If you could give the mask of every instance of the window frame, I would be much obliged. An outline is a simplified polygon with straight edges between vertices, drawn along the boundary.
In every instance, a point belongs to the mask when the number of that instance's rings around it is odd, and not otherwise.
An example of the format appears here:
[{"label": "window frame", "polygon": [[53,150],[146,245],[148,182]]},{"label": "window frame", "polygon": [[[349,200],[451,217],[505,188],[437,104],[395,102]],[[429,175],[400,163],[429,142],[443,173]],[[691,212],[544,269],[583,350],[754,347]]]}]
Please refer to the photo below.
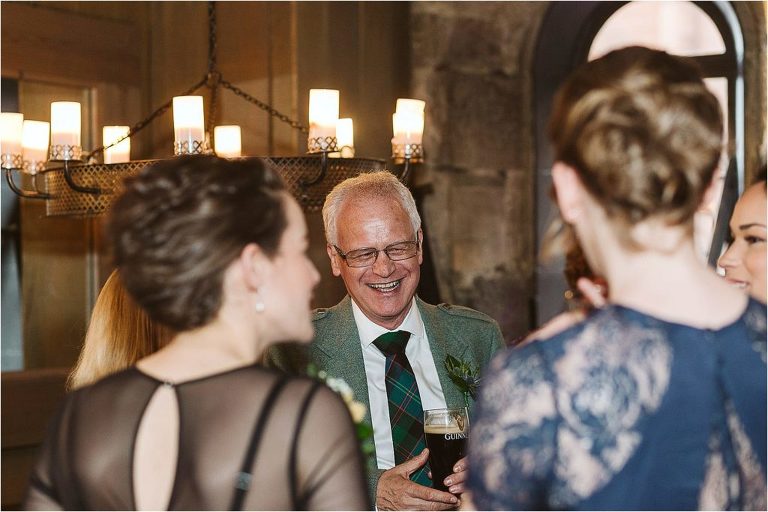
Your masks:
[{"label": "window frame", "polygon": [[[625,1],[610,2],[590,1],[573,2],[559,1],[549,6],[542,22],[534,54],[533,71],[536,146],[535,187],[536,209],[536,255],[540,254],[544,235],[557,209],[551,199],[551,168],[554,159],[546,131],[552,100],[557,89],[572,71],[587,60],[594,39],[602,27],[613,14],[629,2]],[[744,76],[745,48],[743,30],[732,3],[721,1],[709,2],[693,1],[708,16],[719,30],[725,45],[725,52],[720,55],[687,56],[699,64],[705,77],[725,77],[728,82],[728,124],[729,162],[719,209],[711,243],[708,263],[714,266],[727,236],[729,219],[738,196],[744,190],[745,174],[745,149],[744,144],[746,132]],[[536,289],[534,305],[536,324],[540,325],[565,309],[564,293],[567,288],[562,272],[564,260],[561,256],[548,262],[536,261]]]}]

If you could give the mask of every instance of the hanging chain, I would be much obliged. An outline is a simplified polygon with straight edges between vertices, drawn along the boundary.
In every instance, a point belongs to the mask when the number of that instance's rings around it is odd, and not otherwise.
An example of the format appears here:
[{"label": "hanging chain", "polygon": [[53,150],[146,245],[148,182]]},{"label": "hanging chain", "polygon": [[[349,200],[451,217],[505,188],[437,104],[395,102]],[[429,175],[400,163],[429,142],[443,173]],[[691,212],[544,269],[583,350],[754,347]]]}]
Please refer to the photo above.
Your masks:
[{"label": "hanging chain", "polygon": [[217,26],[215,1],[208,1],[208,35],[209,37],[208,42],[209,46],[208,51],[208,74],[211,74],[217,71],[217,41],[216,32]]},{"label": "hanging chain", "polygon": [[229,89],[238,96],[267,112],[272,116],[288,124],[293,128],[305,133],[309,132],[308,128],[304,125],[294,120],[265,103],[259,100],[225,80],[221,79],[219,83],[225,88]]},{"label": "hanging chain", "polygon": [[[215,1],[208,1],[208,68],[205,77],[180,95],[184,96],[191,95],[203,86],[208,87],[211,92],[207,128],[208,134],[212,131],[218,109],[218,87],[222,86],[271,115],[305,134],[309,131],[307,127],[275,109],[270,105],[259,100],[222,78],[220,71],[218,70],[217,57],[218,44],[217,39],[217,25]],[[144,119],[132,126],[127,134],[108,145],[98,147],[85,155],[84,159],[87,163],[97,155],[138,133],[158,117],[165,113],[172,106],[172,99],[162,105]]]},{"label": "hanging chain", "polygon": [[208,1],[208,59],[207,86],[210,90],[210,99],[208,115],[208,121],[206,125],[206,131],[209,137],[212,135],[218,109],[218,90],[221,77],[217,64],[217,39],[216,35],[217,31],[216,6],[214,1]]},{"label": "hanging chain", "polygon": [[208,87],[211,88],[211,108],[209,116],[209,125],[208,130],[212,130],[212,124],[217,106],[218,96],[217,91],[219,85],[234,92],[236,95],[253,104],[265,111],[270,115],[288,124],[293,128],[298,130],[305,134],[309,131],[307,127],[275,109],[270,105],[261,101],[235,86],[231,83],[223,79],[221,74],[218,70],[217,63],[217,39],[216,35],[217,25],[215,6],[215,1],[209,1],[208,6],[209,28],[209,54],[208,61],[209,65],[208,74]]}]

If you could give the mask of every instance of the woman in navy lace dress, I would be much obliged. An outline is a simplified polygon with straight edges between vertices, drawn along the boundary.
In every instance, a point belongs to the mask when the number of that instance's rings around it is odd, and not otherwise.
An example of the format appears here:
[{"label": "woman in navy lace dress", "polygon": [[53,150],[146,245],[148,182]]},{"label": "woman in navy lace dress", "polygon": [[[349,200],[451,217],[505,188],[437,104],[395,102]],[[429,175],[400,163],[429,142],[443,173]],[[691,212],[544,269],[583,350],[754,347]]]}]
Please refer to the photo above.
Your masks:
[{"label": "woman in navy lace dress", "polygon": [[474,504],[480,509],[766,509],[766,307],[723,281],[697,259],[692,240],[692,218],[711,180],[721,152],[722,117],[716,99],[704,86],[697,68],[687,60],[656,51],[637,47],[618,50],[583,66],[566,82],[556,98],[549,130],[557,158],[552,171],[561,216],[577,237],[591,267],[608,281],[608,304],[559,334],[497,356],[485,377],[470,443],[470,487]]}]

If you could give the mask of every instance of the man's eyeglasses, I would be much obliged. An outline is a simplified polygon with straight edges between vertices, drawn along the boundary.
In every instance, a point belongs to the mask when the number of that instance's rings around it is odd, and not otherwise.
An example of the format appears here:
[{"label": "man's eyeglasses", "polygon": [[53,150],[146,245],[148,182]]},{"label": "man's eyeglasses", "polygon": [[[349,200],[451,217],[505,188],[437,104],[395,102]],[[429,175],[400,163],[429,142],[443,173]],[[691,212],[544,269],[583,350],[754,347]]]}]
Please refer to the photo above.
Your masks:
[{"label": "man's eyeglasses", "polygon": [[350,267],[357,268],[369,266],[373,265],[376,261],[380,252],[384,252],[391,261],[398,261],[408,259],[416,256],[419,250],[419,241],[402,241],[391,244],[383,249],[367,248],[353,250],[345,253],[337,246],[333,245],[338,254],[346,263]]}]

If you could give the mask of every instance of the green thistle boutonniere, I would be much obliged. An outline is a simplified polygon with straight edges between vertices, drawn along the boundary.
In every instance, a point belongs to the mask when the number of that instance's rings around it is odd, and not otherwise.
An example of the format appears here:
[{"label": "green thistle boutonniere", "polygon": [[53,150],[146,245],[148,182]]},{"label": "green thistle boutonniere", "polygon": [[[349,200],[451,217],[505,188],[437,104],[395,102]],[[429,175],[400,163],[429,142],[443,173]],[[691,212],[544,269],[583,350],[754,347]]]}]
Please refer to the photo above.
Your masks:
[{"label": "green thistle boutonniere", "polygon": [[452,381],[464,395],[465,404],[469,409],[469,398],[476,400],[477,396],[477,392],[480,382],[479,371],[479,367],[473,367],[470,363],[456,358],[448,354],[444,364],[449,376]]},{"label": "green thistle boutonniere", "polygon": [[343,379],[330,377],[324,370],[318,370],[314,364],[310,363],[307,368],[307,375],[321,381],[341,396],[347,406],[356,429],[357,438],[360,444],[361,450],[365,456],[372,455],[375,451],[375,447],[373,439],[373,429],[371,425],[365,421],[366,408],[364,404],[354,399],[353,391]]}]

